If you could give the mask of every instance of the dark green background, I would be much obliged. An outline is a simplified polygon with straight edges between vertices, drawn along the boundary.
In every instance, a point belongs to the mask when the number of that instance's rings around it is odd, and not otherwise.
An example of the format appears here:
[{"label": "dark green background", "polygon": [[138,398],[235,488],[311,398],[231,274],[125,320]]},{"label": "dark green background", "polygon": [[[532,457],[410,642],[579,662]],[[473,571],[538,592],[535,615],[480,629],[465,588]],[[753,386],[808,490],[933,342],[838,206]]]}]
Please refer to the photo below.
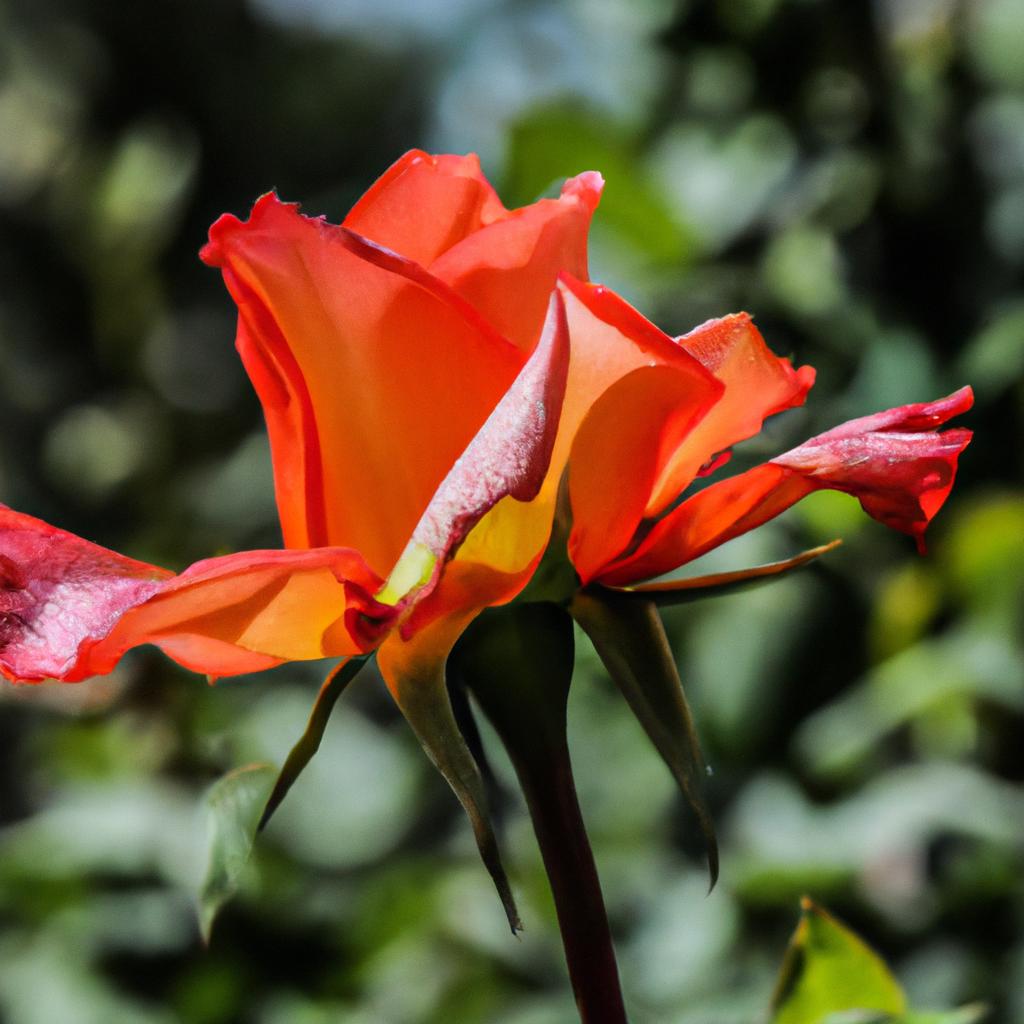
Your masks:
[{"label": "dark green background", "polygon": [[[1024,334],[1024,7],[1016,0],[790,0],[517,2],[513,0],[149,0],[0,2],[0,500],[137,557],[180,568],[199,556],[279,543],[260,411],[233,352],[233,309],[216,275],[195,258],[209,224],[225,209],[240,214],[267,188],[334,219],[407,147],[478,152],[508,205],[530,201],[563,176],[596,167],[609,182],[593,231],[592,270],[673,334],[728,310],[750,309],[774,348],[820,370],[807,408],[779,418],[737,458],[761,459],[850,416],[975,385],[974,441],[924,560],[841,496],[820,495],[719,555],[722,566],[780,557],[841,534],[848,542],[822,567],[760,591],[679,609],[667,618],[713,771],[709,793],[723,836],[723,880],[709,898],[693,829],[663,767],[583,646],[569,724],[579,784],[618,941],[627,998],[637,1024],[748,1024],[763,1012],[802,891],[832,906],[888,956],[917,1006],[991,1000],[996,1023],[1024,1020],[1024,797],[1022,781],[1024,497],[1021,487]],[[254,868],[204,952],[197,937],[191,895],[203,868],[202,792],[227,769],[256,759],[280,760],[300,731],[324,666],[294,666],[212,688],[143,650],[107,678],[75,687],[3,688],[0,726],[0,1019],[15,1024],[560,1024],[574,1019],[550,905],[522,807],[506,799],[507,854],[528,930],[512,940],[455,803],[370,675],[347,695],[318,758],[258,845]]]}]

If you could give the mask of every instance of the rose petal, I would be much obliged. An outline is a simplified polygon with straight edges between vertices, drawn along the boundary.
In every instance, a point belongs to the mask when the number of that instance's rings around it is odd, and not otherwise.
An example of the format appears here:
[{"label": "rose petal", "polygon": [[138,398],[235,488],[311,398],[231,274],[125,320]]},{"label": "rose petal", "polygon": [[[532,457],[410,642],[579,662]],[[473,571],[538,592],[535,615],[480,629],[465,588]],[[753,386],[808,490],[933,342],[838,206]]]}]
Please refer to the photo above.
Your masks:
[{"label": "rose petal", "polygon": [[694,358],[614,292],[604,286],[585,283],[563,273],[559,280],[559,287],[565,301],[572,351],[566,395],[553,464],[560,466],[567,462],[576,433],[591,407],[609,387],[637,368],[652,366],[671,366],[683,373],[705,379],[709,388],[720,394],[723,388]]},{"label": "rose petal", "polygon": [[161,568],[133,560],[57,529],[42,521],[0,505],[0,673],[12,680],[37,680],[48,677],[65,678],[75,670],[80,649],[105,637],[125,612],[155,594],[172,574]]},{"label": "rose petal", "polygon": [[600,581],[617,587],[662,575],[776,516],[804,496],[818,489],[835,489],[857,496],[868,515],[915,538],[922,551],[924,531],[951,491],[959,455],[971,440],[971,431],[959,428],[938,433],[934,428],[970,408],[974,398],[970,388],[964,388],[950,396],[930,403],[912,404],[845,423],[758,467],[700,491],[658,521],[634,552],[607,566]]},{"label": "rose petal", "polygon": [[593,212],[599,200],[604,180],[595,172],[587,172],[566,182],[558,199],[546,199],[503,215],[460,241],[429,266],[430,272],[451,285],[501,333],[527,352],[537,343],[549,296],[561,271],[583,280],[587,275],[587,236]]},{"label": "rose petal", "polygon": [[721,392],[703,371],[673,366],[650,366],[636,369],[609,388],[594,404],[576,435],[570,460],[569,487],[573,524],[569,540],[569,555],[584,585],[628,546],[643,518],[656,480],[670,458],[718,399]]},{"label": "rose petal", "polygon": [[[774,414],[803,403],[816,375],[812,367],[804,366],[795,371],[789,360],[774,356],[748,314],[740,313],[709,321],[675,340],[726,386],[722,396],[667,463],[653,492],[645,514],[650,517],[659,513],[679,496],[710,459],[759,432],[765,419]],[[722,463],[715,459],[716,469]]]},{"label": "rose petal", "polygon": [[613,292],[600,285],[586,284],[565,273],[559,276],[558,290],[564,302],[571,344],[568,377],[559,428],[546,479],[538,497],[526,507],[512,500],[502,500],[488,513],[466,539],[456,559],[485,564],[511,575],[533,570],[538,551],[547,543],[560,485],[580,424],[597,400],[619,380],[641,367],[664,366],[676,368],[681,374],[702,379],[710,390],[721,392],[721,385],[691,356]]},{"label": "rose petal", "polygon": [[198,562],[180,575],[124,557],[29,516],[0,507],[0,567],[3,571],[3,610],[0,619],[0,673],[27,682],[49,677],[72,681],[109,672],[128,649],[146,643],[156,644],[183,666],[212,676],[257,671],[287,660],[354,654],[365,648],[369,621],[377,620],[375,638],[394,614],[369,596],[381,583],[356,552],[343,549],[248,552]]},{"label": "rose petal", "polygon": [[[540,491],[548,470],[566,388],[570,351],[564,304],[557,290],[551,294],[543,337],[521,372],[441,484],[416,527],[405,550],[392,573],[381,599],[409,606],[411,601],[425,598],[438,579],[444,566],[476,524],[502,499],[510,499],[520,507],[532,501]],[[507,559],[503,551],[494,550],[498,565]],[[491,535],[496,549],[502,547],[502,537]]]},{"label": "rose petal", "polygon": [[389,571],[442,479],[508,388],[524,358],[445,285],[416,264],[349,231],[302,215],[270,194],[257,202],[247,223],[226,214],[212,227],[203,260],[220,267],[240,312],[239,348],[266,410],[274,462],[277,497],[286,543],[291,547],[341,546],[358,549],[380,574]]},{"label": "rose petal", "polygon": [[432,156],[418,149],[405,154],[383,174],[355,205],[343,222],[344,226],[426,267],[454,245],[508,213],[481,171],[479,160],[475,154],[464,156],[448,155]]}]

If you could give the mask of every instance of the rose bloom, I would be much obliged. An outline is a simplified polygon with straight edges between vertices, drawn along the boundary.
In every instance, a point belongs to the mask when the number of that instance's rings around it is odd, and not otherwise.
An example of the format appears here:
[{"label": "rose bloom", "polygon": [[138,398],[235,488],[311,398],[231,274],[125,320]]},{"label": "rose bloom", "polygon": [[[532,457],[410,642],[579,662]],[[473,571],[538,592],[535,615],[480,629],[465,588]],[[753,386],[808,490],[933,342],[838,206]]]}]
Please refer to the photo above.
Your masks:
[{"label": "rose bloom", "polygon": [[757,433],[766,417],[803,403],[815,373],[773,355],[746,313],[713,320],[676,339],[663,333],[616,294],[587,280],[586,236],[604,181],[593,171],[568,180],[560,195],[511,212],[504,207],[472,156],[433,156],[414,150],[388,169],[337,227],[265,194],[244,222],[226,214],[213,225],[202,259],[219,270],[238,309],[237,348],[263,407],[270,438],[283,548],[210,558],[177,573],[133,560],[0,505],[0,672],[11,680],[76,680],[109,672],[128,649],[148,642],[191,671],[215,677],[258,671],[292,660],[351,657],[375,650],[385,680],[405,711],[420,680],[443,678],[445,658],[469,622],[484,608],[509,602],[526,588],[552,538],[572,567],[560,598],[568,602],[575,586],[627,588],[658,577],[767,520],[815,489],[830,488],[856,495],[869,515],[918,539],[944,502],[970,431],[936,429],[972,404],[971,390],[848,422],[746,473],[724,478],[679,500],[697,476],[720,472],[733,445]]}]

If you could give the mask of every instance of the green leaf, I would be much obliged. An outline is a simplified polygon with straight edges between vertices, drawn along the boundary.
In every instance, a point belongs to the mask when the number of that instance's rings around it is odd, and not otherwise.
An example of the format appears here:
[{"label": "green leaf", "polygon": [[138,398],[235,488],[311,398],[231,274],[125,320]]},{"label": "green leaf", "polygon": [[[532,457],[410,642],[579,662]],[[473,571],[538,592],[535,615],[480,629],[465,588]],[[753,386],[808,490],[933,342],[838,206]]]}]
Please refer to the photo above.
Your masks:
[{"label": "green leaf", "polygon": [[258,823],[258,831],[263,829],[292,786],[319,748],[329,719],[337,700],[366,663],[370,655],[351,658],[335,667],[325,680],[317,696],[303,735],[291,750],[277,778]]},{"label": "green leaf", "polygon": [[716,883],[718,872],[718,851],[714,825],[704,799],[703,788],[706,772],[694,723],[658,611],[653,601],[636,594],[623,595],[608,589],[595,587],[576,593],[569,611],[592,641],[605,666],[668,767],[696,816],[706,842],[711,885]]},{"label": "green leaf", "polygon": [[205,800],[208,819],[209,855],[208,867],[198,896],[200,925],[204,941],[209,942],[213,923],[219,910],[237,891],[240,878],[250,856],[261,812],[277,776],[276,766],[269,764],[254,764],[233,770],[218,781],[207,793]]},{"label": "green leaf", "polygon": [[[803,898],[801,919],[788,948],[772,1002],[772,1024],[831,1024],[832,1015],[858,1011],[865,1024],[878,1018],[888,1021],[891,1015],[901,1015],[907,1011],[903,990],[880,957],[857,936],[811,900]],[[847,1018],[852,1022],[859,1019],[857,1014]]]},{"label": "green leaf", "polygon": [[910,1012],[892,1023],[894,1024],[977,1024],[988,1015],[989,1008],[985,1004],[974,1003],[953,1010],[943,1011]]}]

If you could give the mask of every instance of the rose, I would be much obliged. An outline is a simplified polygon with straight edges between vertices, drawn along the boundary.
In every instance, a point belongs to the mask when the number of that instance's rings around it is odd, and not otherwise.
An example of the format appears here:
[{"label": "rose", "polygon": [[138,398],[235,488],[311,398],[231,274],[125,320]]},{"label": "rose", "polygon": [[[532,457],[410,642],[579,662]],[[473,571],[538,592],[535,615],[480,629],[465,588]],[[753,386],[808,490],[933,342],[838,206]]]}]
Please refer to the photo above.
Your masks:
[{"label": "rose", "polygon": [[[622,588],[655,594],[690,585],[645,582],[764,522],[816,488],[834,488],[856,495],[870,515],[919,539],[947,496],[970,431],[935,429],[971,404],[970,391],[852,421],[762,465],[678,500],[695,478],[721,469],[733,445],[757,433],[766,417],[803,402],[815,374],[772,355],[747,314],[726,316],[673,340],[612,292],[586,281],[586,235],[603,182],[593,171],[566,182],[560,197],[508,212],[480,172],[476,159],[411,152],[385,173],[338,227],[303,215],[271,194],[259,199],[245,223],[227,214],[213,226],[202,259],[219,268],[239,311],[237,347],[263,406],[271,443],[276,495],[285,548],[211,558],[176,574],[120,555],[0,505],[0,670],[7,678],[76,680],[110,671],[128,648],[152,642],[184,667],[212,676],[251,672],[291,660],[351,657],[375,650],[387,684],[426,747],[471,812],[485,858],[503,885],[482,807],[476,770],[452,718],[444,681],[444,662],[456,641],[480,610],[524,596],[571,604],[585,620],[587,596]],[[546,570],[523,595],[547,549]]]}]

